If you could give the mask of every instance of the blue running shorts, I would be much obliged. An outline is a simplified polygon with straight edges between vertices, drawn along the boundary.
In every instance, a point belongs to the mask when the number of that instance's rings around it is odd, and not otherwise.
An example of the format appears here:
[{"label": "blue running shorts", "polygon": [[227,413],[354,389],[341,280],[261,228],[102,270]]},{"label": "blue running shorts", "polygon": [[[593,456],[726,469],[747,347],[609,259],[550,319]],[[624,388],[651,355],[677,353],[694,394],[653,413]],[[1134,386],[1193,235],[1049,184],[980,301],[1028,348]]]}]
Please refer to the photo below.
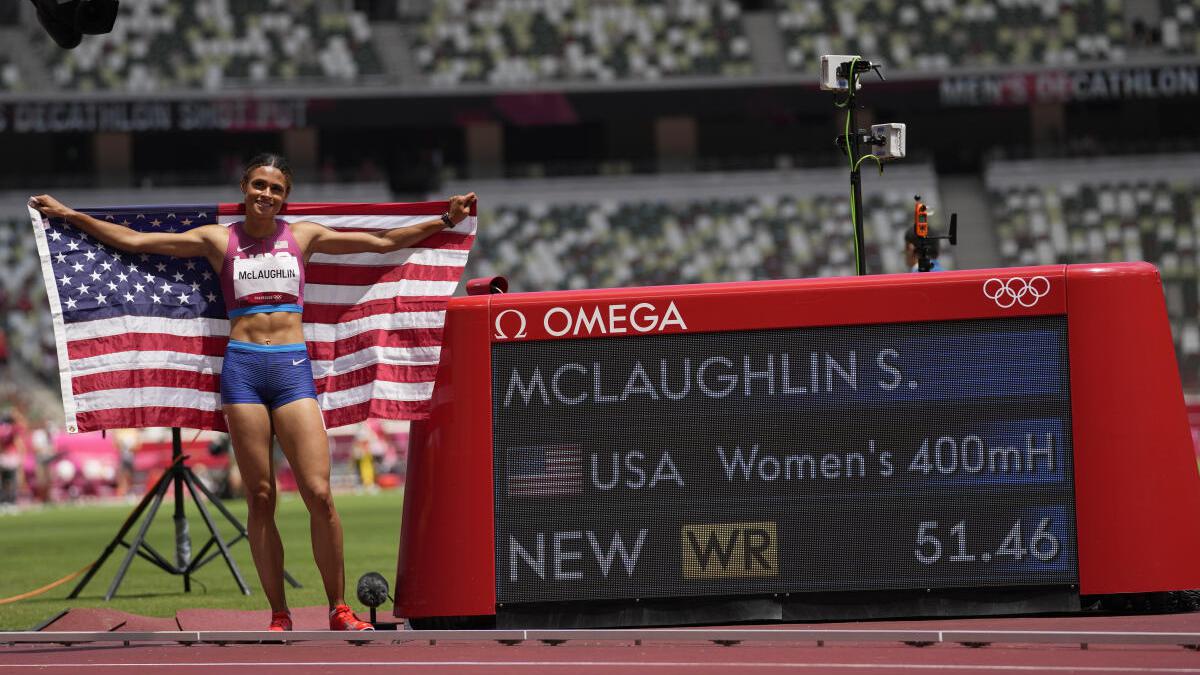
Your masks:
[{"label": "blue running shorts", "polygon": [[317,398],[311,365],[305,344],[264,345],[234,340],[229,340],[221,375],[221,404],[255,403],[264,405],[273,410],[293,401],[305,398]]}]

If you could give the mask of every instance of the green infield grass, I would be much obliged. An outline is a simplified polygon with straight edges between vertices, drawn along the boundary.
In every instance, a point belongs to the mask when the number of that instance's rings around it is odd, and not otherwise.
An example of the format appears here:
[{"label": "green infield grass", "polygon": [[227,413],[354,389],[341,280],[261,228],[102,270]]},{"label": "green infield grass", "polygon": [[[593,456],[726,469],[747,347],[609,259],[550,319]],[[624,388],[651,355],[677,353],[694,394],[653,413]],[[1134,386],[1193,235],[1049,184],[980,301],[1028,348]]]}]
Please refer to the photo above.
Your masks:
[{"label": "green infield grass", "polygon": [[[183,577],[169,574],[136,556],[114,599],[106,603],[103,598],[127,550],[119,546],[76,599],[67,599],[78,578],[36,597],[0,606],[0,630],[27,630],[65,609],[76,607],[104,607],[148,616],[169,617],[182,608],[267,609],[246,541],[242,539],[230,549],[252,593],[242,596],[226,564],[219,556],[193,575],[192,592],[183,592]],[[18,595],[53,582],[97,559],[135,505],[123,504],[71,504],[0,515],[0,599]],[[398,549],[402,491],[394,490],[371,494],[339,494],[335,498],[345,532],[346,596],[350,604],[360,611],[354,587],[362,573],[378,571],[393,584]],[[304,588],[286,587],[291,607],[323,605],[326,601],[311,551],[307,511],[297,494],[281,494],[276,518],[285,545],[286,568]],[[168,493],[146,539],[161,554],[174,561],[173,498]],[[190,499],[185,501],[194,552],[208,541],[207,529]],[[236,536],[234,528],[213,508],[206,504],[226,539]],[[246,512],[244,500],[226,502],[226,506],[244,523]],[[132,542],[136,526],[125,539]]]}]

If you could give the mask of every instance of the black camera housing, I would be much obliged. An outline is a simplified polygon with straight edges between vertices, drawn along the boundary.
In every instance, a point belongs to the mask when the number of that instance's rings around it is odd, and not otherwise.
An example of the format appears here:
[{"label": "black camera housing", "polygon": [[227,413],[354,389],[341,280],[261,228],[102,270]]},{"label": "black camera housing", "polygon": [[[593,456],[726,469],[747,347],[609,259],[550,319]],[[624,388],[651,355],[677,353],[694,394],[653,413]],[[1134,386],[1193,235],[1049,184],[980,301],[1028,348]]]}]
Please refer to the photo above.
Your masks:
[{"label": "black camera housing", "polygon": [[69,0],[65,2],[54,0],[30,0],[36,8],[38,21],[54,41],[63,49],[71,49],[79,45],[84,34],[95,35],[111,32],[116,20],[119,7],[119,0]]}]

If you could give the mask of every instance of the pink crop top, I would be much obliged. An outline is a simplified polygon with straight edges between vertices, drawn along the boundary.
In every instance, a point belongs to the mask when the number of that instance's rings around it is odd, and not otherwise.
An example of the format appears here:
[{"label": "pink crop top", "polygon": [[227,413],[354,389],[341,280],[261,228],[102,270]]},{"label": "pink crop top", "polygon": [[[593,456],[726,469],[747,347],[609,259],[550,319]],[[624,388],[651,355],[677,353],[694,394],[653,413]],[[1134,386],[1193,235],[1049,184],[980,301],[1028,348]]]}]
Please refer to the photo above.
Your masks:
[{"label": "pink crop top", "polygon": [[291,312],[302,313],[304,277],[304,263],[301,250],[285,220],[277,219],[275,233],[260,239],[249,236],[244,230],[242,220],[229,226],[230,234],[220,278],[229,319],[247,314],[265,312]]}]

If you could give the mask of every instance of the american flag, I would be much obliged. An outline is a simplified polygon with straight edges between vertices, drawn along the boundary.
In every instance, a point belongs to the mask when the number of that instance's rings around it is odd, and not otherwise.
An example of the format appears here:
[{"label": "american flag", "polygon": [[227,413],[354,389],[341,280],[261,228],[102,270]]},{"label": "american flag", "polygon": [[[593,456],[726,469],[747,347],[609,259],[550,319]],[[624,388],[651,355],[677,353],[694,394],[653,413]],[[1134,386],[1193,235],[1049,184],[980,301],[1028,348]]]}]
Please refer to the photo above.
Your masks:
[{"label": "american flag", "polygon": [[578,446],[531,446],[507,449],[506,477],[509,495],[538,496],[580,494],[583,481],[581,451]]},{"label": "american flag", "polygon": [[[170,426],[225,430],[220,408],[219,379],[229,328],[217,275],[205,258],[187,259],[116,251],[68,224],[30,209],[54,324],[67,429],[72,432],[128,427]],[[439,357],[446,304],[459,282],[476,231],[475,215],[453,228],[431,236],[415,247],[387,254],[312,255],[306,269],[304,329],[326,426],[333,427],[375,418],[416,419],[426,416]],[[401,227],[437,217],[447,209],[446,201],[403,204],[288,204],[279,216],[290,222],[309,220],[340,230],[374,230]],[[241,221],[242,203],[85,209],[88,214],[145,232],[181,232],[200,225]]]}]

